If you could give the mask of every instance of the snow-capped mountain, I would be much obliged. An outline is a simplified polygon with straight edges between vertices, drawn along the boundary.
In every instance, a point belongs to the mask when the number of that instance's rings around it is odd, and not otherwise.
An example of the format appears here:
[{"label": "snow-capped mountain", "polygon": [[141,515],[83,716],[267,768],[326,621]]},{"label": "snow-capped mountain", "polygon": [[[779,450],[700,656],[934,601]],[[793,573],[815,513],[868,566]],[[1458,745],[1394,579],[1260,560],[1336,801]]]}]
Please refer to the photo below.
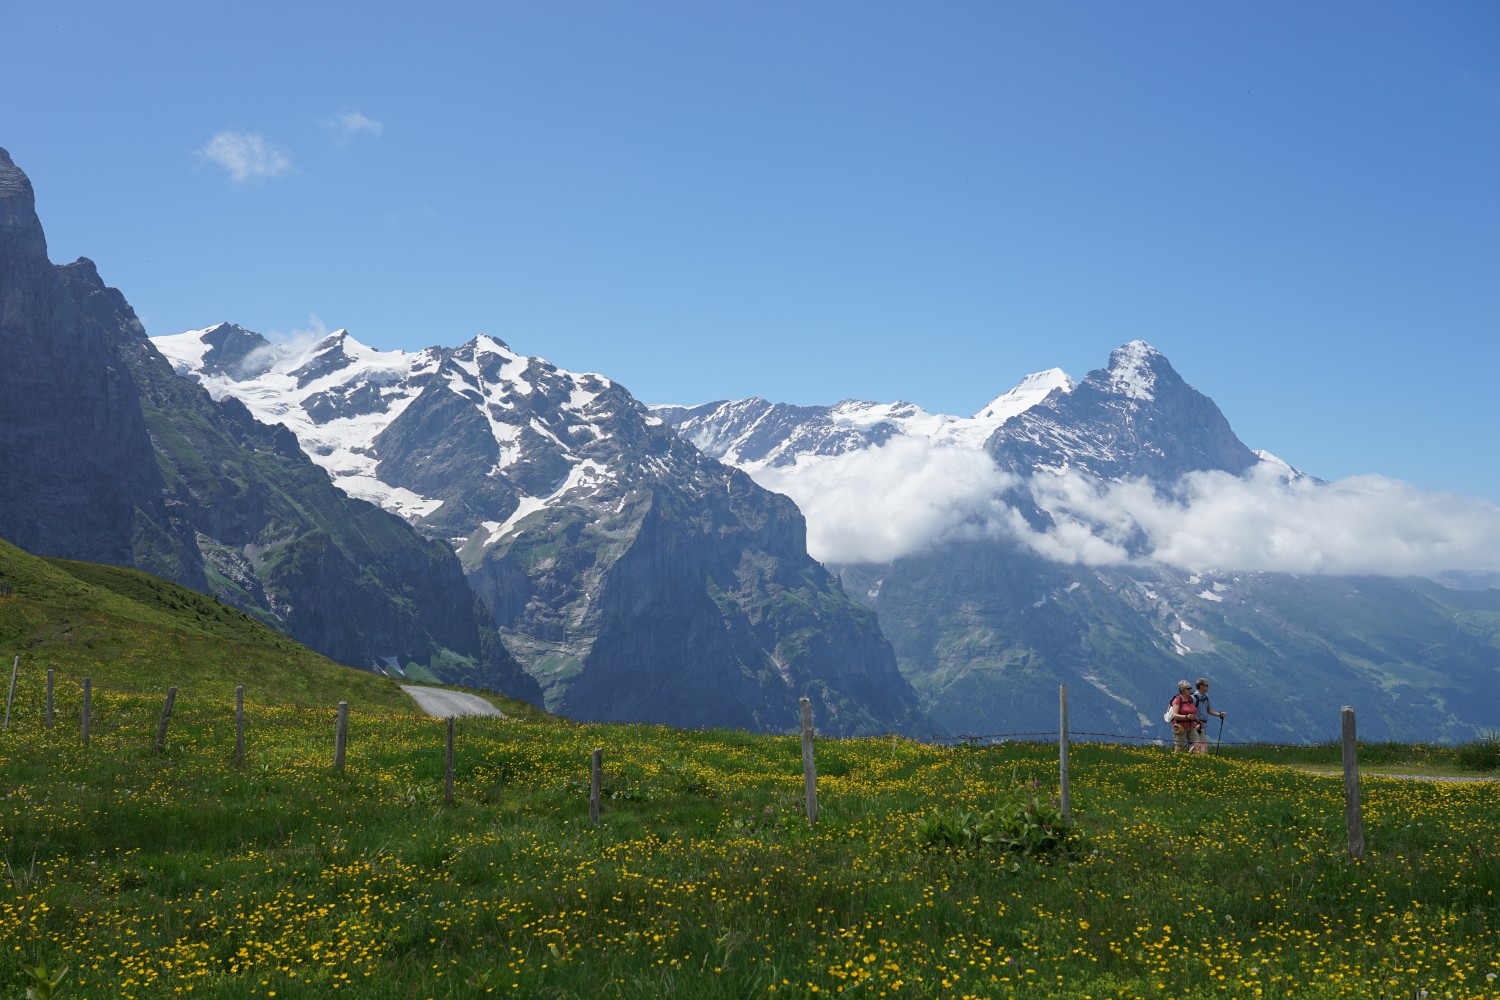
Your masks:
[{"label": "snow-capped mountain", "polygon": [[237,398],[261,421],[286,426],[338,487],[389,508],[457,549],[471,585],[493,614],[507,645],[543,685],[548,705],[572,717],[782,729],[794,724],[797,698],[807,693],[817,704],[819,724],[830,733],[931,731],[872,614],[843,595],[832,577],[806,554],[804,523],[794,504],[687,444],[618,384],[599,374],[572,374],[481,334],[460,347],[409,352],[372,350],[341,330],[305,346],[278,345],[235,325],[223,324],[152,341],[182,376],[199,381],[216,399]]},{"label": "snow-capped mountain", "polygon": [[1259,460],[1236,436],[1214,402],[1185,382],[1161,353],[1139,339],[1114,350],[1107,368],[1089,373],[1071,393],[1046,396],[1002,423],[985,445],[1002,469],[1024,476],[1040,471],[1078,471],[1109,482],[1137,476],[1167,483],[1191,472],[1214,470],[1240,475]]},{"label": "snow-capped mountain", "polygon": [[[514,520],[611,471],[590,456],[588,446],[608,436],[603,427],[619,419],[618,400],[598,401],[613,385],[600,375],[567,373],[540,359],[522,358],[498,340],[479,335],[458,349],[431,348],[417,352],[373,350],[341,330],[305,345],[274,344],[257,334],[227,323],[152,340],[180,374],[198,380],[215,398],[236,397],[263,423],[287,425],[315,462],[327,470],[337,487],[418,521],[449,504],[442,520],[466,536],[485,522],[452,511],[456,487],[479,485],[486,495],[489,533],[508,528]],[[431,420],[435,412],[453,418],[434,450],[407,451],[397,445],[407,425]],[[438,389],[411,414],[406,413],[431,385]]]},{"label": "snow-capped mountain", "polygon": [[1322,482],[1241,443],[1214,402],[1185,382],[1158,350],[1136,340],[1113,351],[1108,365],[1076,382],[1057,370],[1031,376],[970,419],[927,414],[911,404],[843,403],[833,407],[791,407],[758,399],[655,409],[692,442],[794,498],[809,516],[809,549],[839,574],[847,592],[874,609],[930,714],[953,732],[993,733],[1033,731],[1036,713],[1055,709],[1058,682],[1069,684],[1075,713],[1105,733],[1159,736],[1161,708],[1183,674],[1214,675],[1217,704],[1235,702],[1238,738],[1326,739],[1333,719],[1325,704],[1357,703],[1363,731],[1393,738],[1460,736],[1500,724],[1500,714],[1464,692],[1500,693],[1499,590],[1458,592],[1426,580],[1298,574],[1260,570],[1260,564],[1320,565],[1329,532],[1359,530],[1339,513],[1290,522],[1317,512]]},{"label": "snow-capped mountain", "polygon": [[677,428],[679,434],[710,455],[748,471],[793,465],[804,459],[836,456],[881,445],[900,437],[978,449],[1009,419],[1031,408],[1055,392],[1066,396],[1076,385],[1060,368],[1026,376],[1020,383],[968,418],[931,414],[911,403],[899,402],[889,404],[847,400],[832,406],[795,406],[755,399],[711,403],[693,407],[657,406],[652,410]]}]

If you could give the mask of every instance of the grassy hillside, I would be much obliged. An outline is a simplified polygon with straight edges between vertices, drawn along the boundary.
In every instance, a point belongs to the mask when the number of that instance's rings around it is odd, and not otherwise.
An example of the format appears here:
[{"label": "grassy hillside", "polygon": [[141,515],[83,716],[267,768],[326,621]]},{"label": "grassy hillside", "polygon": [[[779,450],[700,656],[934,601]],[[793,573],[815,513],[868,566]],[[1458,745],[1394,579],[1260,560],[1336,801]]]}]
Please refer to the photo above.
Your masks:
[{"label": "grassy hillside", "polygon": [[[0,640],[0,667],[11,667],[14,656],[21,656],[21,698],[15,712],[40,711],[45,671],[51,668],[75,686],[88,676],[97,690],[125,693],[163,692],[177,686],[181,698],[229,699],[238,685],[245,685],[247,701],[285,707],[331,706],[342,700],[396,712],[416,712],[397,681],[339,665],[213,598],[143,572],[118,567],[35,557],[0,539],[0,595]],[[531,718],[540,714],[524,704],[481,691],[507,711]]]}]

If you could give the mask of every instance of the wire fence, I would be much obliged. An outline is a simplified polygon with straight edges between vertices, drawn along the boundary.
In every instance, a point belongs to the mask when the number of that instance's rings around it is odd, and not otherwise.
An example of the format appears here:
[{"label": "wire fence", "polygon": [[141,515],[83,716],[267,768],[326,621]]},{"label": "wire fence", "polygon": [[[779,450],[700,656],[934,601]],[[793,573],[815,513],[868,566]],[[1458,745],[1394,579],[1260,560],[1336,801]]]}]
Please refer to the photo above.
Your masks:
[{"label": "wire fence", "polygon": [[[1062,735],[1059,730],[1045,731],[950,735],[931,734],[925,742],[937,745],[993,746],[1011,742],[1055,741]],[[1132,742],[1162,746],[1173,746],[1174,738],[1170,736],[1097,732],[1069,729],[1067,738],[1074,742]],[[1214,746],[1252,747],[1256,748],[1305,750],[1320,746],[1328,746],[1339,742],[1335,735],[1320,743],[1291,743],[1256,740],[1227,740],[1211,738],[1207,741]],[[1426,752],[1423,747],[1414,747],[1414,752]],[[1079,739],[1086,736],[1093,739]]]}]

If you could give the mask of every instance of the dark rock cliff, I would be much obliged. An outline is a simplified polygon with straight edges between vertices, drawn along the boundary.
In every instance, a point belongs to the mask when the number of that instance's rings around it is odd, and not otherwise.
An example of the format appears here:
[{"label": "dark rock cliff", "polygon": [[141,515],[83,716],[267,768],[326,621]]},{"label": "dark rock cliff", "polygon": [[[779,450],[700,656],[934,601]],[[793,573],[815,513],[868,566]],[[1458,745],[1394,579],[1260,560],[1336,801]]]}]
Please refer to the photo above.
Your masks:
[{"label": "dark rock cliff", "polygon": [[[163,488],[135,387],[111,341],[81,311],[46,256],[46,244],[29,181],[0,148],[0,357],[0,530],[14,543],[36,553],[127,565],[137,563],[136,542],[139,535],[146,550],[140,561],[149,565],[171,565],[173,540],[153,537],[151,526],[165,522]],[[166,549],[159,564],[149,550]]]}]

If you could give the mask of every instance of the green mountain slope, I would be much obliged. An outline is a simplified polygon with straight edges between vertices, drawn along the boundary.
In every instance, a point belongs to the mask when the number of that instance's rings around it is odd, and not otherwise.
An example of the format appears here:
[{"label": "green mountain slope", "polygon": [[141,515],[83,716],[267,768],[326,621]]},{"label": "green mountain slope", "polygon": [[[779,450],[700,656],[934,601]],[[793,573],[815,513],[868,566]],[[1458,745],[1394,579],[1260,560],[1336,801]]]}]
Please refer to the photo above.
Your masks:
[{"label": "green mountain slope", "polygon": [[72,680],[90,677],[98,687],[119,691],[152,691],[174,686],[195,696],[231,698],[236,685],[244,685],[251,700],[306,707],[335,705],[340,700],[405,712],[416,710],[395,681],[337,664],[211,597],[139,571],[110,566],[39,558],[0,540],[0,644],[0,658],[22,657],[22,669],[29,675],[52,668]]},{"label": "green mountain slope", "polygon": [[950,547],[892,565],[841,567],[845,589],[876,610],[906,673],[932,717],[955,733],[993,734],[1056,729],[1058,683],[1068,684],[1072,725],[1081,730],[1134,737],[1166,736],[1161,716],[1179,678],[1210,677],[1215,708],[1230,712],[1224,738],[1299,743],[1335,739],[1341,705],[1357,708],[1361,737],[1408,741],[1461,741],[1500,727],[1500,591],[1458,591],[1423,579],[1297,576],[1265,573],[1194,574],[1157,567],[1079,567],[1050,562],[1007,543],[985,542]]}]

